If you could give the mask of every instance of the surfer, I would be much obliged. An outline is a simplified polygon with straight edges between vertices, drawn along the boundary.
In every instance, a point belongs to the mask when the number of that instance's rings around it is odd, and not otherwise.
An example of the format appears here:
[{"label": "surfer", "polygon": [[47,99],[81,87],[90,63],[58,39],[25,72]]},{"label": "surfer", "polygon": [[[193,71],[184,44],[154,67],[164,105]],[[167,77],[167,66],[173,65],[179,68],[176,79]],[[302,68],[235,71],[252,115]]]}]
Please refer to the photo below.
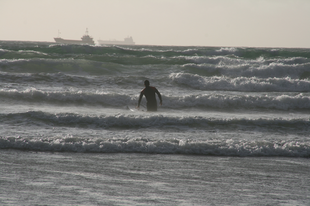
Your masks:
[{"label": "surfer", "polygon": [[144,83],[145,87],[141,92],[140,94],[137,108],[141,107],[140,106],[140,103],[144,94],[145,98],[146,96],[147,104],[147,111],[157,111],[157,103],[155,93],[157,94],[160,100],[160,105],[162,105],[162,99],[161,95],[158,90],[154,87],[150,86],[150,84],[148,80],[145,80]]}]

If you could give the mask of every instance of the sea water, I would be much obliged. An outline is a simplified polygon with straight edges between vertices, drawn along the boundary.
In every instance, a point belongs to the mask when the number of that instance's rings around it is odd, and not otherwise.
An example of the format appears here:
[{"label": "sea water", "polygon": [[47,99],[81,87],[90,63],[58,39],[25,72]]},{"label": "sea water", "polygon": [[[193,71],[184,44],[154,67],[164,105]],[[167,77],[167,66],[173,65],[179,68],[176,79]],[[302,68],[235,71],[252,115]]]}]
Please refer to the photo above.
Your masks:
[{"label": "sea water", "polygon": [[[310,205],[310,127],[310,49],[266,48],[179,47],[165,46],[112,46],[60,45],[44,42],[17,42],[1,41],[0,46],[0,175],[0,203],[4,205],[99,205],[300,205]],[[158,107],[158,112],[145,112],[145,97],[139,110],[135,110],[145,78],[162,93],[163,105]]]}]

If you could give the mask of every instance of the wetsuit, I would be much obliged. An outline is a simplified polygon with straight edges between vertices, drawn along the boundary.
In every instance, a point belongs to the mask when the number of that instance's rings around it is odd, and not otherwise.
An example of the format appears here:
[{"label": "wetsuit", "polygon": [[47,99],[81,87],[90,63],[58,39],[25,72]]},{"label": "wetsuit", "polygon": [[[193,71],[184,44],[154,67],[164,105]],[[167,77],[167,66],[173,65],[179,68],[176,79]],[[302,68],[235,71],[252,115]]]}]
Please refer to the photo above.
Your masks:
[{"label": "wetsuit", "polygon": [[143,94],[146,98],[147,102],[147,111],[157,111],[157,103],[155,95],[155,93],[157,94],[160,100],[160,103],[162,103],[162,100],[161,95],[158,90],[154,87],[150,86],[146,86],[141,92],[139,97],[138,106],[139,108],[141,100],[143,96]]}]

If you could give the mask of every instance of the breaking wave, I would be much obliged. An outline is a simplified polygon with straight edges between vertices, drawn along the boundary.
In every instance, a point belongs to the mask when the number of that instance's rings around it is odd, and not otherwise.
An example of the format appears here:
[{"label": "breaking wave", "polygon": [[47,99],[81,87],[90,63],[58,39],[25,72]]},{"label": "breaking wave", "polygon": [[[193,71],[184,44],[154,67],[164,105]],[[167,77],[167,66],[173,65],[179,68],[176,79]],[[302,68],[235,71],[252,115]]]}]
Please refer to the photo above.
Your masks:
[{"label": "breaking wave", "polygon": [[0,149],[13,149],[48,152],[69,152],[92,153],[137,153],[160,154],[175,154],[219,156],[261,157],[259,156],[269,157],[273,156],[290,157],[310,157],[310,142],[300,142],[291,140],[257,141],[233,140],[232,139],[226,140],[215,139],[203,141],[173,139],[163,140],[155,140],[143,138],[142,137],[133,139],[123,138],[125,139],[98,139],[94,140],[70,137],[51,139],[25,139],[18,137],[2,137],[0,140]]},{"label": "breaking wave", "polygon": [[[210,92],[205,94],[189,94],[180,96],[170,95],[163,95],[163,104],[162,108],[181,109],[192,109],[196,108],[209,110],[214,109],[263,109],[286,110],[310,110],[310,96],[306,93],[287,94],[277,93],[272,94],[258,93],[243,95],[232,93],[225,93],[225,94],[213,92]],[[92,92],[74,89],[65,91],[48,91],[33,89],[27,89],[23,91],[19,91],[15,89],[0,89],[0,97],[3,102],[7,102],[19,104],[32,103],[39,104],[43,103],[53,105],[80,105],[122,108],[128,106],[135,106],[138,101],[138,93],[136,94],[129,89],[128,94],[122,94],[110,92],[106,92],[101,90],[96,90]]]},{"label": "breaking wave", "polygon": [[94,128],[106,128],[104,129],[117,128],[123,129],[130,128],[146,128],[157,129],[187,127],[205,130],[204,129],[220,128],[229,130],[230,129],[234,130],[238,127],[244,130],[251,130],[254,128],[263,128],[271,130],[284,130],[288,132],[291,130],[305,131],[309,130],[310,123],[309,119],[294,118],[290,119],[276,118],[240,118],[236,117],[232,118],[210,118],[202,116],[168,116],[160,114],[151,114],[145,115],[137,113],[122,114],[106,115],[86,115],[71,113],[54,113],[56,114],[38,111],[30,111],[22,113],[15,113],[1,114],[0,119],[2,121],[8,121],[11,123],[15,122],[17,123],[22,121],[26,124],[44,124],[52,126],[78,127],[85,128],[83,127]]}]

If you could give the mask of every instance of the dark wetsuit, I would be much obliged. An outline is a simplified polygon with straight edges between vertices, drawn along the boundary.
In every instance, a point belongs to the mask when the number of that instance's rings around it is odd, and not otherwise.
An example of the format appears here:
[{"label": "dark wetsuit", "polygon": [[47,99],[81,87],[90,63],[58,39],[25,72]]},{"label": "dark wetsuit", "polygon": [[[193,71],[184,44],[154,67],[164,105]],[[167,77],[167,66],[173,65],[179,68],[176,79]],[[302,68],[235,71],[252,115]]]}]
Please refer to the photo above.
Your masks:
[{"label": "dark wetsuit", "polygon": [[142,90],[140,94],[138,104],[138,108],[140,105],[141,100],[144,94],[145,98],[146,96],[147,104],[147,111],[157,111],[157,103],[155,95],[155,93],[157,94],[159,98],[161,103],[162,103],[162,100],[161,95],[157,89],[155,87],[147,86]]}]

